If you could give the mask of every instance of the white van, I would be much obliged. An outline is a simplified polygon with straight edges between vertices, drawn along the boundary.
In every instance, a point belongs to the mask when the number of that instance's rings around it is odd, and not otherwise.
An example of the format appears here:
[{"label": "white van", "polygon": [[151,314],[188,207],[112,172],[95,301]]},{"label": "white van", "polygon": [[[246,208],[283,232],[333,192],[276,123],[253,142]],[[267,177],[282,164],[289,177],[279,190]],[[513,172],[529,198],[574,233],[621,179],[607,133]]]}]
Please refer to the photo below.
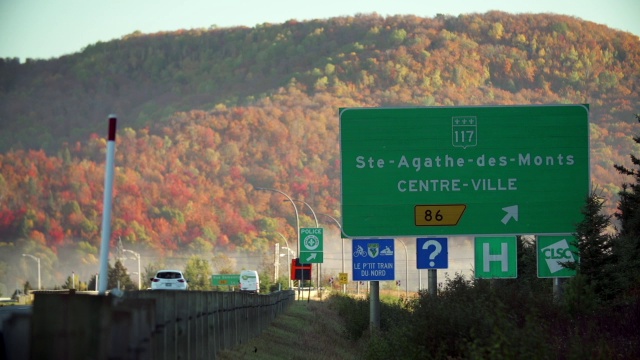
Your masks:
[{"label": "white van", "polygon": [[260,288],[259,277],[257,271],[253,270],[242,270],[240,274],[240,290],[250,292],[259,293]]}]

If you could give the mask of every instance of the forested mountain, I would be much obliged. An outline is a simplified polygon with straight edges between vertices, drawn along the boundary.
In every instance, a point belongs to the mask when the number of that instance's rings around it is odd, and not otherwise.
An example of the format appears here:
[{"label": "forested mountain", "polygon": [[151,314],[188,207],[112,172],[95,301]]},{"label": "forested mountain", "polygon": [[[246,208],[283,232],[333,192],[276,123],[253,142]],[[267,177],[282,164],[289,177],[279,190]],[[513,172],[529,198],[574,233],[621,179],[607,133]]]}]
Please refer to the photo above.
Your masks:
[{"label": "forested mountain", "polygon": [[[119,40],[94,44],[76,54],[48,60],[0,59],[0,247],[5,254],[19,254],[27,249],[47,249],[52,264],[61,251],[69,251],[89,265],[96,262],[100,239],[107,117],[111,113],[119,114],[113,218],[113,239],[120,238],[129,247],[163,256],[179,251],[196,253],[211,249],[265,250],[273,238],[268,231],[284,231],[293,238],[296,230],[290,227],[291,205],[272,192],[256,191],[255,187],[277,188],[312,205],[317,212],[340,217],[340,181],[338,108],[357,106],[434,106],[590,103],[592,184],[605,194],[610,212],[615,206],[615,196],[624,180],[613,168],[613,164],[629,164],[628,155],[639,152],[631,137],[637,133],[633,114],[640,110],[640,44],[637,36],[571,17],[545,14],[490,13],[426,18],[411,16],[382,17],[375,14],[279,24],[264,24],[251,28],[218,28],[149,34],[134,33]],[[301,210],[301,224],[311,225],[309,214]]]}]

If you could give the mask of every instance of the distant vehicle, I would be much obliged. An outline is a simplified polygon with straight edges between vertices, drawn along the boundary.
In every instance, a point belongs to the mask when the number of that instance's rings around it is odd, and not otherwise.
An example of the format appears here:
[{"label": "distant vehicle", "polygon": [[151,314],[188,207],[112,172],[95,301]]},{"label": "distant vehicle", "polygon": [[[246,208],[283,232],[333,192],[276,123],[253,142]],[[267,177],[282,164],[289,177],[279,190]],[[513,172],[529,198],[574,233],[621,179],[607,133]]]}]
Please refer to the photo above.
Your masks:
[{"label": "distant vehicle", "polygon": [[253,270],[243,270],[240,274],[240,290],[248,292],[259,293],[260,287],[259,277],[257,271]]},{"label": "distant vehicle", "polygon": [[151,290],[188,290],[188,281],[184,277],[183,272],[176,270],[161,270],[156,273],[155,277],[151,278]]}]

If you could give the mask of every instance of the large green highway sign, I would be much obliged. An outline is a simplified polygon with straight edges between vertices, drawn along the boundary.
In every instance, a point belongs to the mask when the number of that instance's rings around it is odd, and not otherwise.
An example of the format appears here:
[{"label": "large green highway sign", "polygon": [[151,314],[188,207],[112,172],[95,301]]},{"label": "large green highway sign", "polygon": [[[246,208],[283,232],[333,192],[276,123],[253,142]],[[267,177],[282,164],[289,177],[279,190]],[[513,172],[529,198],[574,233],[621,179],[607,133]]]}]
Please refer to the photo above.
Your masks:
[{"label": "large green highway sign", "polygon": [[589,105],[539,105],[535,106],[501,106],[402,108],[346,108],[340,110],[342,182],[343,230],[348,237],[446,235],[487,235],[562,234],[575,232],[575,223],[581,221],[581,209],[589,192]]}]

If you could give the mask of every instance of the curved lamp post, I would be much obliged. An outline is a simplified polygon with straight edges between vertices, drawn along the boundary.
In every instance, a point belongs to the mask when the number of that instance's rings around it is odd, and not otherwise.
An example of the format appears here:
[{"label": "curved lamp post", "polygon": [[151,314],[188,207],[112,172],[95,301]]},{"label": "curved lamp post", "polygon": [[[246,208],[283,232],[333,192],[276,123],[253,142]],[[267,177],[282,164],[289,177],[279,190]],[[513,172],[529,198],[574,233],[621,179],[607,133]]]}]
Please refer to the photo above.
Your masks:
[{"label": "curved lamp post", "polygon": [[123,249],[121,250],[124,252],[128,252],[134,255],[137,260],[138,264],[138,273],[137,271],[138,277],[138,290],[141,290],[141,275],[140,258],[140,254],[131,250]]},{"label": "curved lamp post", "polygon": [[[342,248],[341,252],[342,258],[342,273],[345,273],[344,252],[344,239],[342,235],[342,227],[338,220],[336,219],[332,216],[327,214],[320,213],[319,215],[322,215],[327,217],[331,219],[335,222],[339,229],[341,235],[340,235],[342,242]],[[343,289],[343,293],[346,293],[346,284],[341,285]]]},{"label": "curved lamp post", "polygon": [[314,217],[315,223],[317,229],[319,227],[319,223],[315,212],[311,206],[307,203],[304,201],[297,199],[293,199],[292,201],[301,203],[307,206],[310,210]]},{"label": "curved lamp post", "polygon": [[40,258],[30,254],[22,254],[23,257],[29,257],[33,259],[37,262],[38,272],[38,290],[41,290],[41,275]]},{"label": "curved lamp post", "polygon": [[279,190],[275,189],[265,188],[259,187],[255,187],[256,190],[269,191],[276,192],[281,194],[285,196],[291,203],[293,205],[296,217],[296,225],[298,241],[297,242],[297,255],[299,258],[299,252],[300,234],[299,217],[297,208],[294,202],[289,195]]},{"label": "curved lamp post", "polygon": [[291,272],[291,263],[290,254],[295,254],[291,248],[290,248],[287,240],[285,236],[282,234],[278,232],[272,232],[279,235],[284,241],[286,245],[286,247],[282,247],[287,250],[287,256],[288,272],[287,277],[289,280],[289,289],[293,288],[292,287]]},{"label": "curved lamp post", "polygon": [[[317,217],[315,212],[311,206],[303,200],[295,199],[292,201],[302,203],[308,207],[312,213],[314,217],[316,228],[319,228],[319,225]],[[319,290],[320,286],[320,281],[321,273],[320,275],[321,269],[321,265],[320,263],[316,265],[317,267],[317,287]]]}]

